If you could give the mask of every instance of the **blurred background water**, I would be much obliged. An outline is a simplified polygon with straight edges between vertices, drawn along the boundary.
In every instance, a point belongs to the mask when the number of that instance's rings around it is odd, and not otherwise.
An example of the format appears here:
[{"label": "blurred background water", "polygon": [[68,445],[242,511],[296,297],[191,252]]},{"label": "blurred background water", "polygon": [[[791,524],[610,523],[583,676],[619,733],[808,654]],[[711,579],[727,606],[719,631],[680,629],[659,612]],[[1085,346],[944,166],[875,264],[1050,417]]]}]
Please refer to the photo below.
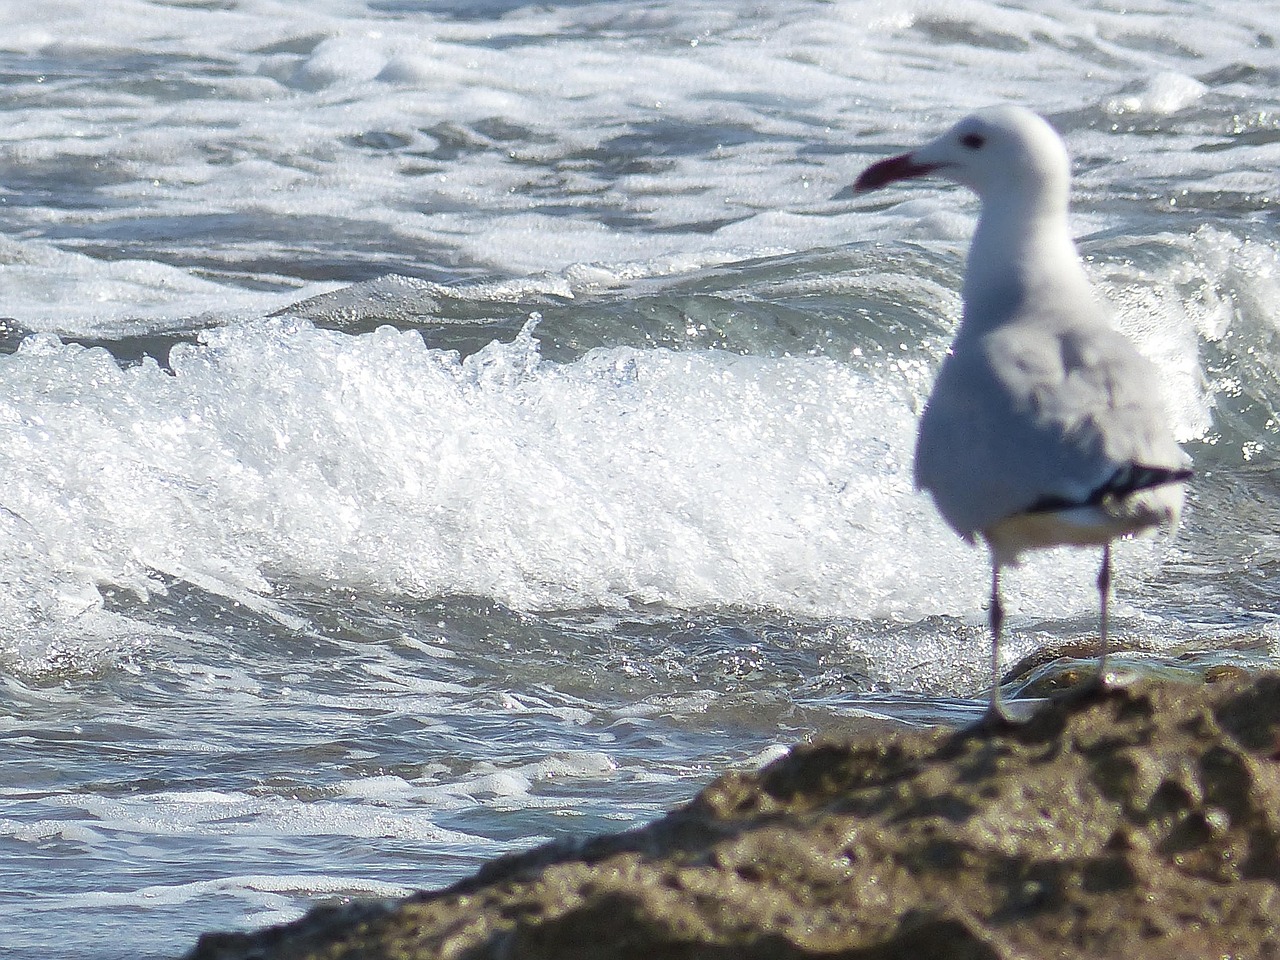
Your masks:
[{"label": "blurred background water", "polygon": [[[279,923],[330,897],[390,896],[459,879],[489,857],[555,837],[616,830],[652,819],[728,768],[761,764],[803,738],[974,718],[986,693],[985,558],[946,530],[909,478],[915,420],[954,325],[974,198],[940,184],[912,184],[858,201],[832,200],[868,162],[928,139],[974,107],[1011,100],[1043,111],[1063,134],[1074,159],[1073,231],[1121,326],[1159,365],[1175,424],[1198,470],[1177,535],[1118,549],[1118,670],[1177,675],[1276,663],[1280,263],[1275,230],[1280,162],[1275,2],[954,2],[547,2],[512,0],[49,0],[0,9],[0,386],[0,924],[6,956],[103,959],[180,956],[203,930]],[[1095,627],[1094,555],[1066,550],[1038,558],[1010,579],[1007,662],[1090,643]]]}]

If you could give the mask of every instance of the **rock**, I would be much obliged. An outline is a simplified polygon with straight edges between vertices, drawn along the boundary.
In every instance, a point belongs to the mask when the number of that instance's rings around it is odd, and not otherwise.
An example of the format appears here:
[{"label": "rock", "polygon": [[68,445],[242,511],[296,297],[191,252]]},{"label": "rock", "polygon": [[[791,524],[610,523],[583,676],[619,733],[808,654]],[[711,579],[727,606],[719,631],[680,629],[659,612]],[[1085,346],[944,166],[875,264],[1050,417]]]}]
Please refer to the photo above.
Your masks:
[{"label": "rock", "polygon": [[1147,682],[1047,707],[1018,729],[911,732],[800,746],[759,772],[724,774],[684,807],[641,829],[571,844],[559,843],[493,861],[470,879],[387,906],[359,905],[315,910],[291,925],[248,934],[206,934],[188,960],[397,960],[509,958],[595,960],[802,958],[988,960],[1060,957],[1176,960],[1280,957],[1280,761],[1280,676],[1267,675],[1204,685]]}]

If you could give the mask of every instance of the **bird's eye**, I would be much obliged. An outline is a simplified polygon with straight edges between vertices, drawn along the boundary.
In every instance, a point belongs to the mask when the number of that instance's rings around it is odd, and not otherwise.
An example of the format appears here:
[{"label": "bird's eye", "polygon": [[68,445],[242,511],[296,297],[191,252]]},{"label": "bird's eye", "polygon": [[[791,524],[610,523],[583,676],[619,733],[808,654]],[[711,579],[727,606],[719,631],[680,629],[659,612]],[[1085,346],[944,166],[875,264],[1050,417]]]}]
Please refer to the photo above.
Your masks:
[{"label": "bird's eye", "polygon": [[979,134],[971,133],[962,136],[961,141],[962,145],[970,149],[979,149],[983,147],[985,143],[985,138]]}]

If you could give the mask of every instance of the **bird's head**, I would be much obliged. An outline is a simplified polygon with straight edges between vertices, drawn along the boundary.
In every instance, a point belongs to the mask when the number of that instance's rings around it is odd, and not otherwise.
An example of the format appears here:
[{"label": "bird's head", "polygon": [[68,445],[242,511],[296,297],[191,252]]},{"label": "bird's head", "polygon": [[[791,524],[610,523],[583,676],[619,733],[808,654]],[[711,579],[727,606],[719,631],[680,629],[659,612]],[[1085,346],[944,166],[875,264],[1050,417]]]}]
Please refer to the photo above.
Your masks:
[{"label": "bird's head", "polygon": [[1023,107],[999,106],[982,110],[964,118],[938,138],[910,152],[880,161],[865,169],[854,185],[855,192],[873,191],[896,181],[935,174],[971,188],[983,199],[1021,194],[1036,199],[1061,197],[1065,203],[1069,173],[1069,161],[1061,138],[1044,119]]}]

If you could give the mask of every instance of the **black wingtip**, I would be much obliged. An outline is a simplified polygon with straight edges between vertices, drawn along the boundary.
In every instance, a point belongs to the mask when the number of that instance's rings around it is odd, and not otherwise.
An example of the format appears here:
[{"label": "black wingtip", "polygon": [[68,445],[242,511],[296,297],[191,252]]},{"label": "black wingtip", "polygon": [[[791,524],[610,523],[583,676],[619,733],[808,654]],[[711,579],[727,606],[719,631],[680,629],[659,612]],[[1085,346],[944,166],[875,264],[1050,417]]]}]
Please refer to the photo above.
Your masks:
[{"label": "black wingtip", "polygon": [[1124,498],[1140,491],[1174,483],[1185,482],[1193,478],[1195,472],[1189,467],[1172,468],[1152,467],[1139,464],[1127,464],[1116,471],[1111,477],[1082,500],[1075,500],[1055,495],[1043,497],[1031,506],[1028,512],[1049,512],[1100,505],[1105,500],[1112,498]]},{"label": "black wingtip", "polygon": [[1138,464],[1130,464],[1117,471],[1105,485],[1095,492],[1095,497],[1117,496],[1123,497],[1141,490],[1189,480],[1193,477],[1193,471],[1190,467],[1172,468],[1150,467]]}]

